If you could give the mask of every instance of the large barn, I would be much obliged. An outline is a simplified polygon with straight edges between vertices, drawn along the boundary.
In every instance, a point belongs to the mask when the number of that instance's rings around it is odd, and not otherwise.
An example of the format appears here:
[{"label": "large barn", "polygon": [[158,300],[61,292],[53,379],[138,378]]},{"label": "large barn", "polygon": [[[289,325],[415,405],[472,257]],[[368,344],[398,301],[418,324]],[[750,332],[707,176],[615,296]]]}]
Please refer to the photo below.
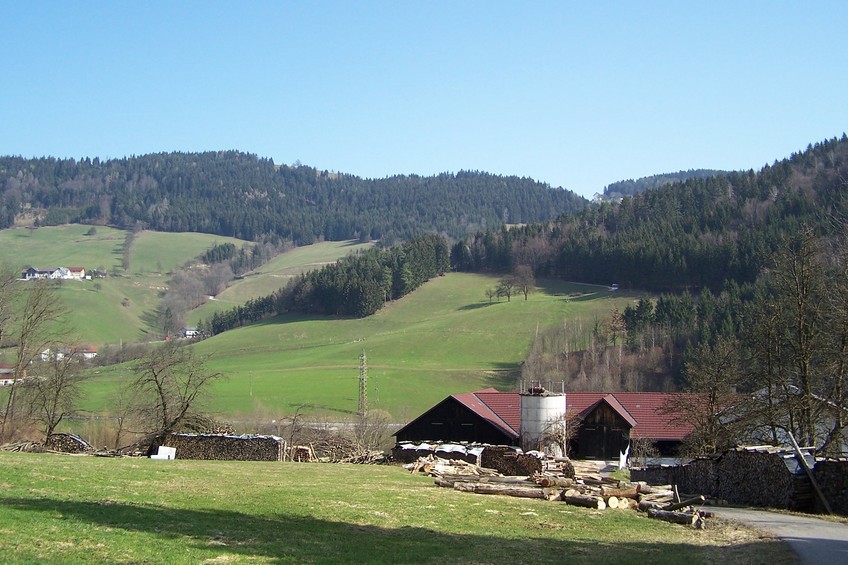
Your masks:
[{"label": "large barn", "polygon": [[[623,392],[610,393],[588,392],[565,393],[565,415],[577,415],[579,428],[571,446],[571,455],[576,458],[611,460],[619,458],[619,454],[625,452],[631,439],[647,439],[655,442],[661,453],[671,454],[691,431],[691,427],[676,422],[661,408],[676,394]],[[522,425],[522,395],[516,392],[499,392],[494,389],[486,389],[475,392],[451,395],[397,431],[395,435],[398,442],[425,442],[429,441],[485,443],[500,445],[521,445]]]}]

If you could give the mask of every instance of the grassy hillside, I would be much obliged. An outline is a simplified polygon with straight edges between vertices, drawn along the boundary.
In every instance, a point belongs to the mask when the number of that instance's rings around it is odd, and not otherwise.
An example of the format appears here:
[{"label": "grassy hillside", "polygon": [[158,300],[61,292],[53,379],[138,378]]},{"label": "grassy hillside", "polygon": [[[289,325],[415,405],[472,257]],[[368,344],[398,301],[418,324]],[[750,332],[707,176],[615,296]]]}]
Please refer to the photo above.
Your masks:
[{"label": "grassy hillside", "polygon": [[[248,243],[237,239],[198,233],[169,233],[142,231],[134,239],[130,252],[129,270],[122,269],[123,247],[127,231],[97,226],[95,235],[85,235],[92,227],[84,225],[67,225],[30,230],[24,228],[0,230],[0,261],[20,271],[31,265],[41,268],[61,266],[80,266],[108,271],[109,276],[95,281],[64,281],[58,288],[59,297],[68,308],[68,326],[78,341],[100,344],[145,340],[158,335],[155,318],[161,292],[165,290],[171,272],[198,256],[216,244],[232,243],[239,247]],[[347,242],[326,242],[297,249],[279,256],[259,270],[236,282],[217,301],[211,301],[190,314],[190,323],[209,316],[216,310],[228,309],[251,298],[269,293],[283,285],[289,277],[370,245]]]},{"label": "grassy hillside", "polygon": [[370,248],[373,244],[364,244],[353,241],[324,242],[293,249],[276,257],[264,265],[235,281],[212,301],[208,302],[190,313],[188,322],[196,323],[201,319],[207,319],[216,312],[227,310],[237,305],[243,304],[250,299],[269,295],[285,285],[289,279],[300,274],[334,262],[345,255]]},{"label": "grassy hillside", "polygon": [[[433,280],[405,298],[389,304],[377,314],[364,319],[306,318],[294,316],[281,316],[256,325],[227,332],[195,345],[199,354],[212,356],[210,367],[230,377],[215,386],[209,408],[230,420],[260,415],[271,417],[293,412],[301,404],[311,404],[319,411],[342,417],[355,413],[358,402],[359,354],[365,350],[368,360],[369,408],[389,411],[396,421],[405,421],[448,395],[491,386],[508,391],[513,388],[536,331],[570,318],[580,317],[588,331],[595,319],[605,317],[615,304],[620,309],[638,296],[621,292],[611,293],[604,287],[543,281],[527,302],[516,296],[509,302],[487,302],[484,289],[496,285],[497,278],[483,275],[452,273]],[[103,373],[88,386],[88,409],[104,410],[110,393],[124,376],[120,369]]]},{"label": "grassy hillside", "polygon": [[433,486],[433,479],[390,466],[338,465],[299,463],[123,459],[8,453],[0,453],[0,551],[3,563],[194,563],[508,563],[726,563],[793,563],[793,555],[786,545],[733,525],[712,521],[708,530],[697,530],[650,519],[634,511],[584,509],[559,502],[470,494]]}]

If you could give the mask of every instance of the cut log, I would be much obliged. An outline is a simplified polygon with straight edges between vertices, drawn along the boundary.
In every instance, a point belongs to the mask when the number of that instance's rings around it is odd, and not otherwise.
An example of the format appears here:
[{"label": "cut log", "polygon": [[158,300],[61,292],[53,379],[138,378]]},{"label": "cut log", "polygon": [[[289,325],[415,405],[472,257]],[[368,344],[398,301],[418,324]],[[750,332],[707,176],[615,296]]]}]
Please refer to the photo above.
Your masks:
[{"label": "cut log", "polygon": [[606,503],[602,497],[578,494],[566,495],[568,494],[562,494],[562,500],[569,504],[584,507],[602,510],[606,508]]},{"label": "cut log", "polygon": [[699,496],[680,501],[663,507],[662,510],[667,511],[673,511],[678,510],[687,506],[694,505],[699,505],[705,503],[705,498],[703,495],[699,495]]},{"label": "cut log", "polygon": [[535,481],[540,485],[544,487],[571,487],[574,483],[573,478],[563,477],[541,476]]},{"label": "cut log", "polygon": [[697,527],[698,522],[700,522],[700,518],[697,514],[691,513],[675,512],[656,509],[649,509],[647,513],[649,517],[672,523],[686,525],[693,527]]},{"label": "cut log", "polygon": [[609,496],[604,499],[607,506],[612,509],[615,509],[619,507],[619,499],[615,496]]},{"label": "cut log", "polygon": [[[476,482],[455,482],[453,489],[463,492],[470,492],[480,494],[488,494],[509,496],[527,498],[546,499],[551,493],[541,488],[533,488],[493,484],[488,484]],[[559,497],[558,491],[555,497]]]},{"label": "cut log", "polygon": [[639,511],[646,512],[652,509],[656,509],[658,510],[662,508],[661,504],[655,501],[645,500],[638,502],[637,508]]},{"label": "cut log", "polygon": [[639,491],[639,487],[621,488],[603,485],[605,486],[601,486],[601,492],[602,496],[615,496],[621,498],[637,498]]}]

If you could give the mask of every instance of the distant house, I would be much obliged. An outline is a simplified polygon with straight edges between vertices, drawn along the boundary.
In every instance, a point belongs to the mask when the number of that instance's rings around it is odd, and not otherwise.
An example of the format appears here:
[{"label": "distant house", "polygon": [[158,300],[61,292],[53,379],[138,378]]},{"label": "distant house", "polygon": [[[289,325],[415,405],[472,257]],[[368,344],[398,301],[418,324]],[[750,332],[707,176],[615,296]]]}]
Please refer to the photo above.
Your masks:
[{"label": "distant house", "polygon": [[15,380],[14,365],[4,363],[0,363],[0,386],[12,386]]},{"label": "distant house", "polygon": [[84,267],[68,267],[68,270],[70,278],[76,280],[81,280],[85,279],[86,272]]},{"label": "distant house", "polygon": [[184,338],[188,338],[188,339],[202,336],[201,335],[201,331],[196,327],[184,327],[182,330],[182,334]]},{"label": "distant house", "polygon": [[48,348],[41,351],[39,358],[42,362],[55,361],[60,361],[72,355],[78,360],[93,360],[97,355],[97,350],[94,346],[88,345],[83,346],[65,347],[54,349]]},{"label": "distant house", "polygon": [[22,272],[22,279],[28,280],[54,278],[53,274],[54,274],[57,269],[56,268],[40,269],[31,266]]},{"label": "distant house", "polygon": [[[610,460],[619,458],[626,451],[631,439],[647,439],[655,442],[659,452],[671,454],[692,431],[691,427],[675,422],[673,416],[665,414],[662,407],[678,393],[592,392],[565,393],[565,415],[577,415],[579,428],[570,446],[572,455],[576,458]],[[398,442],[415,442],[438,441],[484,443],[516,446],[521,444],[521,394],[514,392],[498,392],[492,388],[475,392],[452,395],[410,422],[395,433]]]}]

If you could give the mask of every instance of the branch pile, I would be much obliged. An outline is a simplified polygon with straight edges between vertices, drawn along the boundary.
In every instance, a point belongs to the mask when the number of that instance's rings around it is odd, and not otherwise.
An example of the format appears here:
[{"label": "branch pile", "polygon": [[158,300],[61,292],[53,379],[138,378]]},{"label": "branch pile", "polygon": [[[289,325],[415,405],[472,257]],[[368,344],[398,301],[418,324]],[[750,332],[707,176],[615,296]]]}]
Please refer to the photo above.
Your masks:
[{"label": "branch pile", "polygon": [[480,466],[496,470],[500,473],[505,475],[516,476],[523,475],[528,476],[542,471],[542,461],[539,457],[519,452],[513,448],[502,446],[486,446],[483,450],[480,456]]}]

